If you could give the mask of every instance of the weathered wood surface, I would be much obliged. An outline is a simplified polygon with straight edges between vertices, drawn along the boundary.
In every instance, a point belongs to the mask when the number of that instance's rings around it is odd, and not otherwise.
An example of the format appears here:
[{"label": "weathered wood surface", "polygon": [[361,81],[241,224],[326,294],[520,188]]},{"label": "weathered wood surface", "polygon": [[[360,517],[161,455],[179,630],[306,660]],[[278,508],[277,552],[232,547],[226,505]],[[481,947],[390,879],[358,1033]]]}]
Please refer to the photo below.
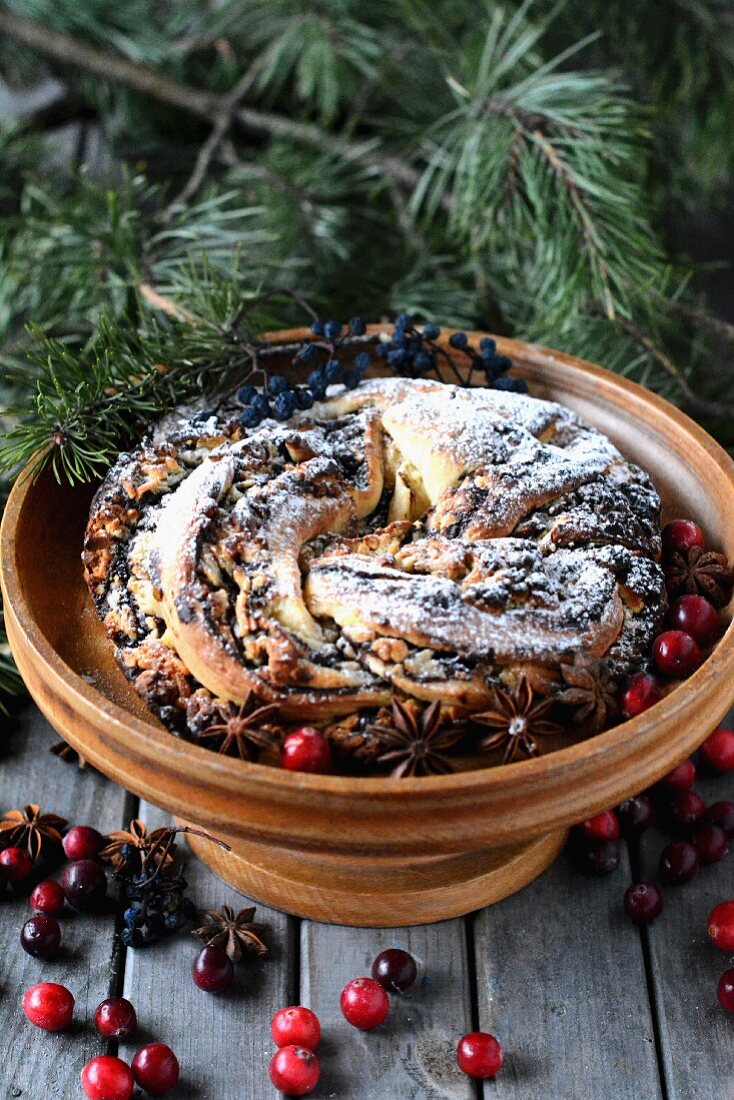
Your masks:
[{"label": "weathered wood surface", "polygon": [[[666,912],[645,937],[625,918],[620,900],[631,875],[626,854],[620,871],[604,880],[582,879],[563,858],[523,892],[468,919],[399,930],[358,930],[297,921],[259,907],[273,947],[273,959],[242,968],[235,990],[223,997],[208,996],[194,987],[189,974],[198,943],[185,933],[147,951],[119,952],[110,919],[70,916],[63,921],[66,949],[59,961],[46,965],[25,955],[16,941],[29,907],[23,899],[0,904],[0,1072],[0,1098],[71,1100],[81,1094],[77,1078],[85,1060],[108,1049],[92,1029],[93,1008],[110,992],[122,990],[137,1004],[142,1042],[158,1039],[172,1044],[182,1063],[182,1080],[170,1100],[276,1100],[266,1074],[272,1049],[268,1023],[277,1007],[297,1001],[312,1005],[323,1021],[322,1080],[313,1096],[341,1100],[466,1100],[495,1096],[508,1100],[589,1098],[691,1100],[734,1096],[730,1020],[715,1001],[718,977],[733,960],[708,944],[704,925],[711,906],[734,893],[731,860],[703,870],[692,885],[667,892]],[[0,811],[33,801],[74,821],[112,829],[124,823],[139,807],[123,790],[94,773],[62,764],[46,751],[55,735],[30,704],[0,740]],[[368,973],[374,955],[391,945],[407,947],[424,964],[417,987],[409,996],[395,997],[389,1022],[369,1034],[353,1030],[341,1019],[337,997],[347,979]],[[23,991],[40,979],[67,983],[77,997],[76,1026],[68,1035],[49,1036],[28,1025],[19,1006]],[[494,1083],[477,1086],[459,1073],[453,1061],[457,1037],[476,1025],[495,1032],[507,1050],[506,1067]],[[193,858],[186,869],[193,896],[201,906],[246,903]],[[637,877],[652,877],[664,838],[650,833],[642,847]],[[709,802],[734,795],[734,780],[723,778],[697,784]],[[143,804],[138,812],[152,825],[165,820],[160,811]],[[129,1059],[137,1045],[129,1043],[120,1053]]]}]

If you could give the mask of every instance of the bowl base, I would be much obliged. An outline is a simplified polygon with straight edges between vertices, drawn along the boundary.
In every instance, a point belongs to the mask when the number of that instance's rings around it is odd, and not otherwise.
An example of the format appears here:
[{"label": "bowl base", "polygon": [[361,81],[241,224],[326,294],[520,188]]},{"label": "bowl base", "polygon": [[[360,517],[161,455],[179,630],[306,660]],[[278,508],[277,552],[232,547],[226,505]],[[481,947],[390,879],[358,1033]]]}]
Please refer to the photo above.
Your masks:
[{"label": "bowl base", "polygon": [[235,839],[231,851],[192,833],[186,837],[193,852],[216,874],[240,892],[268,906],[310,920],[361,927],[395,927],[429,923],[460,916],[503,899],[531,882],[555,860],[566,840],[567,830],[555,831],[525,843],[465,854],[415,858],[408,866],[404,857],[392,861],[388,858],[373,859],[365,856],[326,858],[321,853],[288,851],[274,846],[245,843]]}]

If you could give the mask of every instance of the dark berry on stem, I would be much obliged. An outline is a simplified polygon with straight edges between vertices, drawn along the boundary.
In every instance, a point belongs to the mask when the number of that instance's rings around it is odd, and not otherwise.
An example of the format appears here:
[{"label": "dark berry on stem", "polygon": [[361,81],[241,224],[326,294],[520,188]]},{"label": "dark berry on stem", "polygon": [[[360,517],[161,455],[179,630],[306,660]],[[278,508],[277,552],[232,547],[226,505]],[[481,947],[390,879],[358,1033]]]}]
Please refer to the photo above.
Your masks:
[{"label": "dark berry on stem", "polygon": [[710,913],[707,922],[707,930],[709,937],[715,946],[723,951],[730,952],[734,951],[734,901],[725,901],[716,906]]},{"label": "dark berry on stem", "polygon": [[289,1045],[279,1049],[270,1061],[269,1074],[272,1085],[289,1096],[299,1097],[308,1095],[316,1088],[320,1074],[320,1067],[318,1059],[311,1050],[295,1045]]},{"label": "dark berry on stem", "polygon": [[724,1009],[730,1013],[734,1013],[734,969],[728,969],[722,975],[719,981],[717,989],[717,994],[719,1002]]},{"label": "dark berry on stem", "polygon": [[580,845],[576,854],[576,862],[583,873],[593,876],[601,876],[609,874],[617,869],[620,859],[619,845],[614,841],[601,841],[603,842],[585,843]]},{"label": "dark berry on stem", "polygon": [[665,847],[661,854],[659,868],[662,879],[671,885],[681,885],[687,883],[695,876],[699,869],[699,859],[695,847],[687,841],[678,840],[672,842]]},{"label": "dark berry on stem", "polygon": [[26,921],[21,930],[20,937],[21,946],[26,953],[34,957],[48,961],[54,959],[59,954],[62,938],[60,926],[54,917],[41,914],[37,914]]},{"label": "dark berry on stem", "polygon": [[664,776],[660,782],[662,787],[674,793],[679,794],[689,790],[693,787],[696,776],[696,770],[692,760],[687,759]]},{"label": "dark berry on stem", "polygon": [[650,827],[655,822],[656,814],[653,802],[647,794],[640,794],[624,801],[618,808],[617,813],[623,832],[630,836],[638,835]]},{"label": "dark berry on stem", "polygon": [[53,1032],[65,1030],[71,1023],[75,1001],[74,997],[67,988],[59,984],[46,982],[35,985],[24,994],[22,1005],[25,1015],[34,1025],[44,1030]]},{"label": "dark berry on stem", "polygon": [[648,709],[661,699],[660,685],[653,675],[646,673],[637,673],[630,678],[621,697],[621,709],[626,718],[632,718]]},{"label": "dark berry on stem", "polygon": [[342,325],[338,322],[331,320],[325,323],[324,328],[324,335],[328,341],[334,341],[341,335],[342,329]]},{"label": "dark berry on stem", "polygon": [[372,977],[387,991],[405,992],[413,985],[417,977],[417,966],[414,957],[403,949],[391,948],[380,953],[375,959],[372,966]]},{"label": "dark berry on stem", "polygon": [[271,1035],[276,1046],[281,1047],[295,1045],[314,1052],[321,1039],[321,1028],[319,1020],[314,1012],[303,1006],[291,1006],[279,1010],[274,1016],[271,1022]]},{"label": "dark berry on stem", "polygon": [[672,678],[682,679],[692,674],[701,665],[702,655],[700,649],[696,641],[687,633],[677,630],[671,630],[663,633],[656,638],[653,644],[653,658],[659,671]]},{"label": "dark berry on stem", "polygon": [[696,791],[687,790],[673,797],[669,804],[668,811],[671,823],[681,829],[690,830],[702,822],[706,811],[706,802]]},{"label": "dark berry on stem", "polygon": [[701,865],[707,865],[717,862],[725,858],[729,851],[729,838],[726,832],[720,826],[713,824],[704,824],[697,831],[694,838],[694,842]]},{"label": "dark berry on stem", "polygon": [[382,1024],[387,1017],[390,1007],[389,997],[381,984],[372,978],[362,977],[350,981],[343,989],[340,998],[340,1008],[347,1022],[363,1030],[369,1030]]},{"label": "dark berry on stem", "polygon": [[662,540],[663,552],[667,556],[674,552],[686,551],[694,546],[704,547],[705,543],[704,533],[700,527],[690,519],[676,519],[666,524],[662,531]]},{"label": "dark berry on stem", "polygon": [[57,916],[61,914],[64,908],[65,898],[63,890],[59,883],[49,880],[44,880],[35,887],[30,896],[30,905],[34,910],[50,916]]},{"label": "dark berry on stem", "polygon": [[631,885],[624,894],[624,906],[631,919],[640,924],[649,924],[659,916],[663,908],[663,896],[658,886],[653,883],[645,882]]},{"label": "dark berry on stem", "polygon": [[714,771],[720,774],[726,773],[734,769],[734,731],[718,726],[702,744],[699,751],[701,759]]},{"label": "dark berry on stem", "polygon": [[178,1060],[171,1048],[161,1042],[154,1042],[143,1047],[135,1055],[132,1062],[132,1071],[136,1083],[150,1094],[156,1096],[161,1095],[175,1086],[179,1082],[180,1070]]},{"label": "dark berry on stem", "polygon": [[103,1000],[95,1011],[94,1022],[96,1030],[103,1037],[113,1039],[128,1039],[135,1035],[137,1028],[137,1019],[134,1007],[130,1001],[124,998],[119,997]]},{"label": "dark berry on stem", "polygon": [[83,1069],[81,1073],[82,1088],[89,1100],[131,1100],[135,1083],[132,1071],[129,1066],[119,1058],[107,1055],[93,1058]]},{"label": "dark berry on stem", "polygon": [[85,859],[68,864],[64,869],[61,876],[61,884],[68,903],[74,908],[80,911],[91,911],[99,908],[106,895],[107,889],[107,880],[104,870],[100,864],[93,860]]},{"label": "dark berry on stem", "polygon": [[705,820],[709,823],[720,826],[725,832],[729,838],[734,837],[734,802],[727,800],[722,800],[710,805],[706,811]]},{"label": "dark berry on stem", "polygon": [[234,979],[234,967],[223,948],[207,945],[196,956],[192,969],[192,976],[195,984],[204,991],[214,993],[224,992],[231,986]]},{"label": "dark berry on stem", "polygon": [[494,1036],[483,1032],[472,1032],[462,1037],[457,1046],[457,1064],[462,1071],[469,1076],[481,1079],[493,1078],[502,1067],[504,1060],[504,1051],[500,1044]]},{"label": "dark berry on stem", "polygon": [[363,318],[359,317],[353,317],[349,323],[349,328],[352,335],[361,336],[365,334],[366,330],[366,324]]},{"label": "dark berry on stem", "polygon": [[18,847],[12,846],[0,851],[0,871],[9,882],[20,882],[29,876],[33,868],[33,862],[27,851]]},{"label": "dark berry on stem", "polygon": [[722,624],[718,611],[710,601],[700,595],[683,595],[673,603],[668,613],[667,619],[668,625],[673,629],[689,633],[699,645],[706,647],[712,645],[722,632]]},{"label": "dark berry on stem", "polygon": [[594,841],[617,840],[620,835],[620,823],[614,811],[607,810],[583,822],[580,826],[580,830],[587,839]]},{"label": "dark berry on stem", "polygon": [[64,852],[68,860],[75,861],[94,858],[105,844],[105,839],[97,830],[89,826],[73,826],[63,839]]},{"label": "dark berry on stem", "polygon": [[284,740],[281,752],[281,762],[283,767],[288,770],[315,773],[323,773],[328,771],[331,765],[332,757],[330,744],[322,732],[313,727],[306,726],[289,733]]},{"label": "dark berry on stem", "polygon": [[464,350],[468,347],[468,338],[465,332],[454,332],[449,337],[449,344],[453,349]]}]

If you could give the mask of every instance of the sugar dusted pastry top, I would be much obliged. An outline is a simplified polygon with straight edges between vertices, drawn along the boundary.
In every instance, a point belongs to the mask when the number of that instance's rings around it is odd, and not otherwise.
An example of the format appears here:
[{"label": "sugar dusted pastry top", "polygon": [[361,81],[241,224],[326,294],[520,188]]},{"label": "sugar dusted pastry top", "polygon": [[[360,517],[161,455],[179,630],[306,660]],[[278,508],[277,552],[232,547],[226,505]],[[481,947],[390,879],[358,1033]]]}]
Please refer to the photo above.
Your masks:
[{"label": "sugar dusted pastry top", "polygon": [[458,387],[428,380],[382,379],[336,394],[285,424],[269,422],[246,434],[230,409],[169,419],[110,472],[92,504],[84,554],[88,582],[124,669],[163,721],[178,732],[196,731],[212,701],[243,702],[249,693],[279,704],[287,717],[317,719],[386,703],[394,690],[475,710],[487,704],[493,684],[514,684],[522,672],[549,680],[579,651],[605,659],[619,675],[642,665],[665,607],[660,551],[660,501],[647,475],[622,457],[610,441],[561,405],[511,393]]}]

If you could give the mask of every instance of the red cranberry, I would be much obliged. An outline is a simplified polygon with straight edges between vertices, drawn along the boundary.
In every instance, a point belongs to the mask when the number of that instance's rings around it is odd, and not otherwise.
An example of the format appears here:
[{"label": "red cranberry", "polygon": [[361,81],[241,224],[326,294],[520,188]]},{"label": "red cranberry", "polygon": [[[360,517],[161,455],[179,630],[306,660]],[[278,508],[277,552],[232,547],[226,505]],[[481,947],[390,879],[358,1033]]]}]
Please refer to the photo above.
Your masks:
[{"label": "red cranberry", "polygon": [[687,759],[664,776],[660,783],[662,787],[676,794],[682,793],[691,789],[694,785],[696,774],[695,766],[692,760]]},{"label": "red cranberry", "polygon": [[580,826],[580,830],[587,839],[592,841],[617,840],[620,835],[620,825],[615,813],[609,809],[583,822]]},{"label": "red cranberry", "polygon": [[622,828],[626,835],[638,835],[655,823],[656,815],[653,803],[649,796],[645,794],[640,794],[624,801],[618,808],[617,813]]},{"label": "red cranberry", "polygon": [[283,743],[281,755],[281,762],[283,767],[289,770],[313,773],[323,773],[328,771],[331,765],[332,756],[329,742],[319,730],[313,727],[303,727],[288,734]]},{"label": "red cranberry", "polygon": [[700,665],[702,658],[701,652],[698,645],[690,635],[682,631],[676,630],[671,630],[658,635],[653,644],[653,658],[658,669],[666,675],[673,678],[682,679],[692,674]]},{"label": "red cranberry", "polygon": [[713,824],[703,824],[697,831],[694,838],[694,842],[701,865],[707,865],[722,860],[729,853],[729,839],[727,834],[720,826]]},{"label": "red cranberry", "polygon": [[150,1094],[155,1096],[161,1095],[175,1086],[178,1082],[180,1074],[180,1067],[176,1056],[169,1046],[159,1042],[154,1042],[143,1047],[135,1055],[132,1062],[132,1070],[136,1083]]},{"label": "red cranberry", "polygon": [[105,838],[96,830],[90,826],[73,826],[63,839],[64,852],[68,860],[75,861],[90,859],[94,858],[105,844]]},{"label": "red cranberry", "polygon": [[472,1032],[462,1037],[457,1046],[457,1062],[460,1069],[469,1076],[484,1079],[493,1078],[501,1069],[504,1059],[504,1051],[500,1044],[494,1036],[483,1032]]},{"label": "red cranberry", "polygon": [[691,520],[685,519],[676,519],[666,524],[662,531],[662,544],[664,553],[668,555],[676,551],[685,551],[694,546],[703,547],[705,543],[704,533],[700,526]]},{"label": "red cranberry", "polygon": [[13,846],[0,851],[0,868],[8,882],[19,882],[28,877],[33,868],[33,861],[26,850]]},{"label": "red cranberry", "polygon": [[380,953],[375,959],[372,966],[372,978],[388,991],[404,992],[413,985],[417,977],[417,965],[412,955],[402,949],[392,948]]},{"label": "red cranberry", "polygon": [[65,1030],[71,1023],[75,1001],[74,997],[67,988],[59,984],[46,982],[35,985],[27,990],[23,998],[22,1006],[25,1014],[32,1024],[44,1030],[52,1032]]},{"label": "red cranberry", "polygon": [[659,867],[661,877],[671,885],[680,885],[688,882],[695,876],[699,869],[699,862],[698,855],[694,846],[686,841],[678,840],[669,844],[662,850]]},{"label": "red cranberry", "polygon": [[372,978],[362,977],[350,981],[343,989],[340,998],[341,1011],[348,1023],[360,1029],[369,1030],[382,1024],[387,1017],[390,1007],[389,997],[384,988]]},{"label": "red cranberry", "polygon": [[35,887],[30,896],[31,907],[35,910],[49,916],[58,916],[63,912],[65,898],[63,890],[57,882],[47,880],[41,882]]},{"label": "red cranberry", "polygon": [[137,1019],[134,1007],[130,1001],[121,997],[105,999],[97,1007],[94,1018],[95,1028],[100,1035],[106,1038],[121,1040],[128,1039],[135,1035],[137,1028]]},{"label": "red cranberry", "polygon": [[660,686],[657,680],[653,675],[646,673],[637,673],[631,676],[621,697],[621,709],[625,717],[632,718],[648,709],[660,700],[661,696]]},{"label": "red cranberry", "polygon": [[276,1046],[281,1047],[294,1045],[314,1052],[320,1041],[321,1035],[321,1028],[319,1020],[314,1012],[303,1006],[291,1006],[279,1010],[274,1016],[271,1022],[271,1035]]},{"label": "red cranberry", "polygon": [[681,829],[687,830],[693,828],[702,822],[707,808],[704,800],[696,791],[688,790],[671,798],[668,809],[671,823]]},{"label": "red cranberry", "polygon": [[130,1067],[120,1059],[112,1056],[104,1055],[92,1059],[81,1071],[81,1082],[84,1093],[91,1100],[130,1100],[135,1086],[135,1081]]},{"label": "red cranberry", "polygon": [[734,1013],[734,969],[728,969],[722,975],[719,981],[717,991],[718,999],[721,1005],[727,1012]]},{"label": "red cranberry", "polygon": [[624,894],[624,905],[627,913],[637,924],[649,924],[659,916],[663,908],[663,896],[658,886],[653,883],[645,882],[631,885]]},{"label": "red cranberry", "polygon": [[705,817],[707,822],[720,826],[725,832],[729,838],[734,837],[734,802],[726,800],[722,800],[715,803],[708,807]]},{"label": "red cranberry", "polygon": [[711,769],[720,774],[724,774],[734,769],[734,731],[718,726],[702,744],[699,751],[702,759]]},{"label": "red cranberry", "polygon": [[234,977],[234,968],[232,963],[224,950],[217,946],[207,945],[196,956],[192,969],[193,982],[201,989],[207,992],[217,993],[226,991],[232,984]]},{"label": "red cranberry", "polygon": [[107,887],[107,880],[104,870],[100,864],[93,860],[85,859],[68,864],[63,870],[61,877],[61,884],[67,901],[75,909],[81,911],[90,911],[99,908],[106,895]]},{"label": "red cranberry", "polygon": [[305,1096],[312,1092],[319,1080],[320,1068],[318,1059],[311,1051],[296,1045],[289,1045],[279,1049],[272,1058],[269,1068],[270,1079],[275,1088],[280,1090],[289,1096],[298,1097]]},{"label": "red cranberry", "polygon": [[725,901],[716,906],[709,915],[707,923],[707,932],[714,945],[723,951],[730,952],[734,951],[734,901]]},{"label": "red cranberry", "polygon": [[696,595],[685,595],[678,598],[672,605],[668,613],[667,621],[671,629],[685,632],[692,636],[699,645],[707,647],[713,644],[722,632],[722,624],[718,611],[711,602],[704,597]]},{"label": "red cranberry", "polygon": [[61,930],[57,921],[52,916],[36,915],[25,922],[20,934],[20,942],[23,949],[31,956],[45,960],[51,960],[58,955],[61,945]]},{"label": "red cranberry", "polygon": [[594,876],[603,876],[611,873],[618,867],[620,859],[619,845],[614,841],[603,841],[597,843],[581,845],[576,854],[576,862],[583,873]]}]

